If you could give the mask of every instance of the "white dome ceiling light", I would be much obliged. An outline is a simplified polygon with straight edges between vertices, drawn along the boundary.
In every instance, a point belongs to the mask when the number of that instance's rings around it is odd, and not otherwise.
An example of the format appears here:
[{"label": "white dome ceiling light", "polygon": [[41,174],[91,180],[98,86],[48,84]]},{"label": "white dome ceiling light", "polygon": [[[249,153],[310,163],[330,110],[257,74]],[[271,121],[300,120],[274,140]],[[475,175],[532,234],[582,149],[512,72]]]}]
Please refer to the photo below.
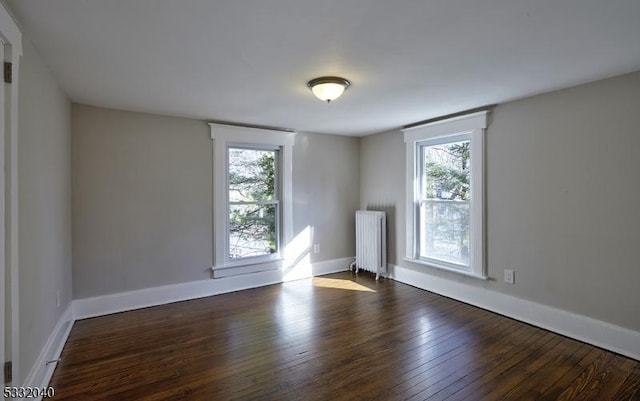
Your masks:
[{"label": "white dome ceiling light", "polygon": [[329,103],[341,96],[346,89],[350,86],[350,82],[344,78],[336,77],[319,77],[308,82],[307,85],[318,99]]}]

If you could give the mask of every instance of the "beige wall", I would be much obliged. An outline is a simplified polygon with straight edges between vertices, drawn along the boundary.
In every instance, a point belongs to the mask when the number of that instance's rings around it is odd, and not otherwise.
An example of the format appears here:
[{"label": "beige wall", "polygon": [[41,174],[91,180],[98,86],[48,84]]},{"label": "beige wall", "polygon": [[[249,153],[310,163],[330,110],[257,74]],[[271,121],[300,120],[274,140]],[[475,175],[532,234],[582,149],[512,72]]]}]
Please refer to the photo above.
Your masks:
[{"label": "beige wall", "polygon": [[[202,121],[112,110],[75,104],[72,109],[73,255],[73,277],[74,299],[210,278],[212,260],[212,145],[208,125]],[[356,138],[301,133],[296,135],[293,160],[294,236],[307,226],[314,227],[315,243],[322,245],[320,254],[312,256],[312,262],[354,255],[353,215],[358,203],[358,142]]]},{"label": "beige wall", "polygon": [[73,256],[73,279],[74,299],[208,278],[212,261],[211,206],[211,142],[207,125],[199,121],[104,109],[74,104],[72,110]]},{"label": "beige wall", "polygon": [[389,262],[397,264],[404,254],[403,223],[405,218],[404,209],[405,190],[404,183],[406,179],[404,167],[405,150],[402,133],[398,131],[363,137],[360,141],[360,164],[359,201],[361,209],[378,210],[385,210],[387,218],[387,258]]},{"label": "beige wall", "polygon": [[[20,379],[25,379],[58,320],[71,301],[71,268],[70,149],[70,103],[27,39],[23,39],[23,55],[20,66],[18,162],[19,196],[19,286]],[[60,307],[56,306],[57,291],[60,298]]]},{"label": "beige wall", "polygon": [[294,236],[308,226],[313,227],[314,237],[313,243],[320,245],[320,254],[311,254],[311,262],[328,260],[336,258],[355,256],[355,211],[358,206],[359,147],[357,138],[329,135],[298,133],[295,141],[293,163],[293,221]]},{"label": "beige wall", "polygon": [[[390,228],[391,245],[389,262],[429,274],[512,295],[598,319],[635,330],[640,330],[638,284],[640,280],[640,266],[635,250],[640,242],[640,182],[637,175],[640,170],[640,72],[499,105],[493,112],[486,135],[487,243],[488,274],[494,280],[486,282],[416,265],[403,261],[405,242],[404,170],[403,135],[398,131],[362,138],[361,156],[360,207],[383,205],[396,212]],[[502,272],[507,267],[516,271],[516,285],[502,283]]]}]

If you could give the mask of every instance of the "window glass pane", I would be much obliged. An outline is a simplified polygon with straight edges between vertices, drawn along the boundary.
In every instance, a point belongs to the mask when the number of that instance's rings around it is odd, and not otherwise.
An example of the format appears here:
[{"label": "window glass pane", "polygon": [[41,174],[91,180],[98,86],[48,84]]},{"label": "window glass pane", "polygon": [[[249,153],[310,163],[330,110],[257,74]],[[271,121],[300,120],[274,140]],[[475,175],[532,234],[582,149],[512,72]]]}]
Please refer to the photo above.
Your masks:
[{"label": "window glass pane", "polygon": [[422,203],[420,214],[421,218],[420,226],[421,232],[420,256],[442,260],[467,266],[469,265],[469,223],[470,211],[468,202],[460,201],[434,200],[427,200]]},{"label": "window glass pane", "polygon": [[465,200],[466,201],[470,200],[470,140],[423,147],[423,164],[424,168],[423,181],[423,199]]},{"label": "window glass pane", "polygon": [[470,140],[422,147],[422,163],[423,171],[421,179],[420,232],[420,256],[439,259],[458,264],[469,266],[470,229]]},{"label": "window glass pane", "polygon": [[229,216],[229,256],[230,260],[257,256],[268,255],[277,252],[277,231],[276,227],[277,217],[276,209],[278,204],[268,204],[264,205],[254,204],[244,204],[240,205],[230,205]]},{"label": "window glass pane", "polygon": [[275,175],[276,173],[276,151],[270,150],[242,149],[243,148],[229,148],[229,155],[228,177],[229,181],[229,202],[245,202],[266,201],[276,199]]}]

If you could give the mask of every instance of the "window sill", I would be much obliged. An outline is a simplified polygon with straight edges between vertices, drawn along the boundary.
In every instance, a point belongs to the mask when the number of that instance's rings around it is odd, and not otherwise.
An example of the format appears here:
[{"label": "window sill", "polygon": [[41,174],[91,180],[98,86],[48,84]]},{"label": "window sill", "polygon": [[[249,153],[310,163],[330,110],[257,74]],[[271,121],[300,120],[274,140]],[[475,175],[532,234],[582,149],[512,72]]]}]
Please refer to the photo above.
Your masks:
[{"label": "window sill", "polygon": [[281,269],[284,260],[281,256],[276,258],[271,258],[267,260],[262,259],[251,259],[227,263],[226,265],[212,266],[211,269],[213,272],[213,278],[220,278],[244,274],[254,273],[277,270]]},{"label": "window sill", "polygon": [[402,260],[416,264],[418,264],[441,270],[452,272],[462,275],[482,280],[488,280],[488,276],[481,274],[473,273],[473,272],[455,268],[443,264],[439,264],[436,262],[423,260],[406,257]]}]

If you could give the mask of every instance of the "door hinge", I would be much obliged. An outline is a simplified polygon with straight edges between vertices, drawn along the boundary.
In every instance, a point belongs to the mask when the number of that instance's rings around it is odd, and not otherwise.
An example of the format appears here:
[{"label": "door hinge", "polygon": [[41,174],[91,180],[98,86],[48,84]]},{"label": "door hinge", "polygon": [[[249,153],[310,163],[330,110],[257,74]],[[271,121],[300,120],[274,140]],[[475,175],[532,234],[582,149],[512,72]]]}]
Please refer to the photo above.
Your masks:
[{"label": "door hinge", "polygon": [[12,63],[10,62],[5,62],[4,65],[4,82],[7,83],[11,83],[12,81]]},{"label": "door hinge", "polygon": [[6,361],[4,365],[4,383],[10,383],[12,380],[12,361]]}]

